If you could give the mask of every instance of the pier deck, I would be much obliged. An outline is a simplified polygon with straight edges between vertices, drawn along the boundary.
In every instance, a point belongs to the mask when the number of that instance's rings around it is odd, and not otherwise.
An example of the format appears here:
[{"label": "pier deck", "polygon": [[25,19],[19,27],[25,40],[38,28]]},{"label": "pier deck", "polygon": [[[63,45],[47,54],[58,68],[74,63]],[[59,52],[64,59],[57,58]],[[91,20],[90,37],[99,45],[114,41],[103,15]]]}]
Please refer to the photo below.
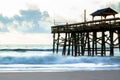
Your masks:
[{"label": "pier deck", "polygon": [[112,29],[117,30],[115,29],[120,29],[120,18],[112,18],[110,19],[97,20],[91,21],[78,23],[72,24],[68,24],[68,23],[64,25],[52,26],[52,33],[64,33],[79,32],[93,32],[93,30],[96,31],[107,31]]}]

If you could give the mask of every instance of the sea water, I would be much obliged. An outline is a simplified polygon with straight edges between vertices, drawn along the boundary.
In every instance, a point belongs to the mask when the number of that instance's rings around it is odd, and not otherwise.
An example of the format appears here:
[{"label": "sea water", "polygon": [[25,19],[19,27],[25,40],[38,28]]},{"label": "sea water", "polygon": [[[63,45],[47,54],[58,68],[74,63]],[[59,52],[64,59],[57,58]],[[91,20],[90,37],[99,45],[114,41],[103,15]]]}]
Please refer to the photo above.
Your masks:
[{"label": "sea water", "polygon": [[[6,45],[2,46],[1,44],[0,58],[0,72],[60,72],[69,71],[73,71],[92,70],[120,70],[120,56],[118,55],[116,55],[112,57],[102,57],[98,56],[94,57],[82,56],[75,57],[69,56],[64,56],[60,55],[61,51],[60,50],[59,54],[53,54],[52,49],[52,45]],[[116,53],[120,54],[119,50],[116,50]]]}]

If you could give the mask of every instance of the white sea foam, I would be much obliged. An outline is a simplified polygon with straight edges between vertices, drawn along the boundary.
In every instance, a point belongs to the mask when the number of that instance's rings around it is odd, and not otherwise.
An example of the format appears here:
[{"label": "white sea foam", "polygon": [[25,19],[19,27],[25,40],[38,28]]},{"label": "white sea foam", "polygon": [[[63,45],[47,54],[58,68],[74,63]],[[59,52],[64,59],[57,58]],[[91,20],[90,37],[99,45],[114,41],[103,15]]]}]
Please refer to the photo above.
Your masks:
[{"label": "white sea foam", "polygon": [[68,71],[85,70],[115,70],[120,69],[120,58],[119,56],[113,57],[86,57],[88,56],[82,57],[83,56],[78,57],[64,56],[58,55],[54,55],[53,56],[52,51],[33,51],[19,52],[13,51],[7,52],[9,51],[3,51],[5,52],[1,52],[0,57],[0,71],[4,72],[5,71],[9,72],[10,71],[14,72],[15,71],[27,71],[25,72],[32,71],[46,72],[57,71]]}]

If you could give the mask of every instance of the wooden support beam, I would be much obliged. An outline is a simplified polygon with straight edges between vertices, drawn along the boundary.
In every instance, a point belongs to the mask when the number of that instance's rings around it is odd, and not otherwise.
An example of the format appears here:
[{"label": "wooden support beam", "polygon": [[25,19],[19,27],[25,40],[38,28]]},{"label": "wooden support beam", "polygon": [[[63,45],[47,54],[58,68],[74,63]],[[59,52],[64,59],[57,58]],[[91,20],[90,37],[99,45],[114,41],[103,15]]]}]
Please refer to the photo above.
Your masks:
[{"label": "wooden support beam", "polygon": [[101,56],[104,56],[105,54],[105,33],[106,32],[102,31],[102,43],[101,47],[102,45],[101,52]]},{"label": "wooden support beam", "polygon": [[84,55],[84,33],[81,33],[81,38],[82,36],[81,43],[81,53],[83,57]]},{"label": "wooden support beam", "polygon": [[95,46],[95,36],[96,32],[93,32],[93,36],[92,47],[92,56],[94,56],[94,52]]},{"label": "wooden support beam", "polygon": [[74,35],[74,39],[75,41],[74,42],[75,46],[74,44],[75,50],[75,55],[73,56],[77,56],[77,44],[78,46],[77,41],[77,33],[75,33]]},{"label": "wooden support beam", "polygon": [[95,37],[95,41],[94,39],[95,43],[95,53],[97,56],[97,32],[96,31],[94,35]]},{"label": "wooden support beam", "polygon": [[59,45],[59,43],[60,33],[58,33],[57,40],[57,46],[56,53],[58,53]]},{"label": "wooden support beam", "polygon": [[77,45],[78,51],[78,56],[80,56],[80,41],[79,43],[80,38],[79,40],[80,36],[79,38],[80,34],[78,32],[77,35],[77,41],[78,47]]},{"label": "wooden support beam", "polygon": [[72,42],[71,40],[72,44],[72,57],[74,54],[74,42],[73,33],[71,33]]},{"label": "wooden support beam", "polygon": [[113,30],[111,30],[109,31],[110,37],[110,56],[114,56],[114,50],[113,47],[114,49],[113,44]]},{"label": "wooden support beam", "polygon": [[85,33],[84,36],[85,37],[84,40],[84,53],[85,55],[85,50],[87,42],[87,33]]},{"label": "wooden support beam", "polygon": [[53,33],[53,53],[55,53],[55,33]]},{"label": "wooden support beam", "polygon": [[120,30],[118,30],[118,37],[119,49],[119,53],[120,51]]},{"label": "wooden support beam", "polygon": [[87,41],[88,39],[87,43],[88,42],[87,46],[88,44],[88,56],[92,56],[91,55],[90,43],[89,32],[87,32]]},{"label": "wooden support beam", "polygon": [[67,55],[70,55],[70,51],[71,41],[71,33],[68,33],[68,51]]},{"label": "wooden support beam", "polygon": [[66,53],[66,49],[67,45],[66,47],[67,39],[67,33],[65,33],[65,38],[64,42],[62,55],[65,55]]}]

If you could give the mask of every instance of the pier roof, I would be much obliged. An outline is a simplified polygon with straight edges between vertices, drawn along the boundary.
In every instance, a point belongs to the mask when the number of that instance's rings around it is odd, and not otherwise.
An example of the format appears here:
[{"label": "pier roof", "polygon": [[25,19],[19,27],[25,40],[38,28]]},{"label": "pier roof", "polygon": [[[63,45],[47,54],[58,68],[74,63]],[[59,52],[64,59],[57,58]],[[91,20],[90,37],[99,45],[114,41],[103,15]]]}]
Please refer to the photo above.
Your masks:
[{"label": "pier roof", "polygon": [[101,9],[96,11],[91,14],[93,17],[96,16],[104,16],[105,17],[109,15],[114,15],[119,13],[114,10],[110,8],[103,8],[105,9]]}]

